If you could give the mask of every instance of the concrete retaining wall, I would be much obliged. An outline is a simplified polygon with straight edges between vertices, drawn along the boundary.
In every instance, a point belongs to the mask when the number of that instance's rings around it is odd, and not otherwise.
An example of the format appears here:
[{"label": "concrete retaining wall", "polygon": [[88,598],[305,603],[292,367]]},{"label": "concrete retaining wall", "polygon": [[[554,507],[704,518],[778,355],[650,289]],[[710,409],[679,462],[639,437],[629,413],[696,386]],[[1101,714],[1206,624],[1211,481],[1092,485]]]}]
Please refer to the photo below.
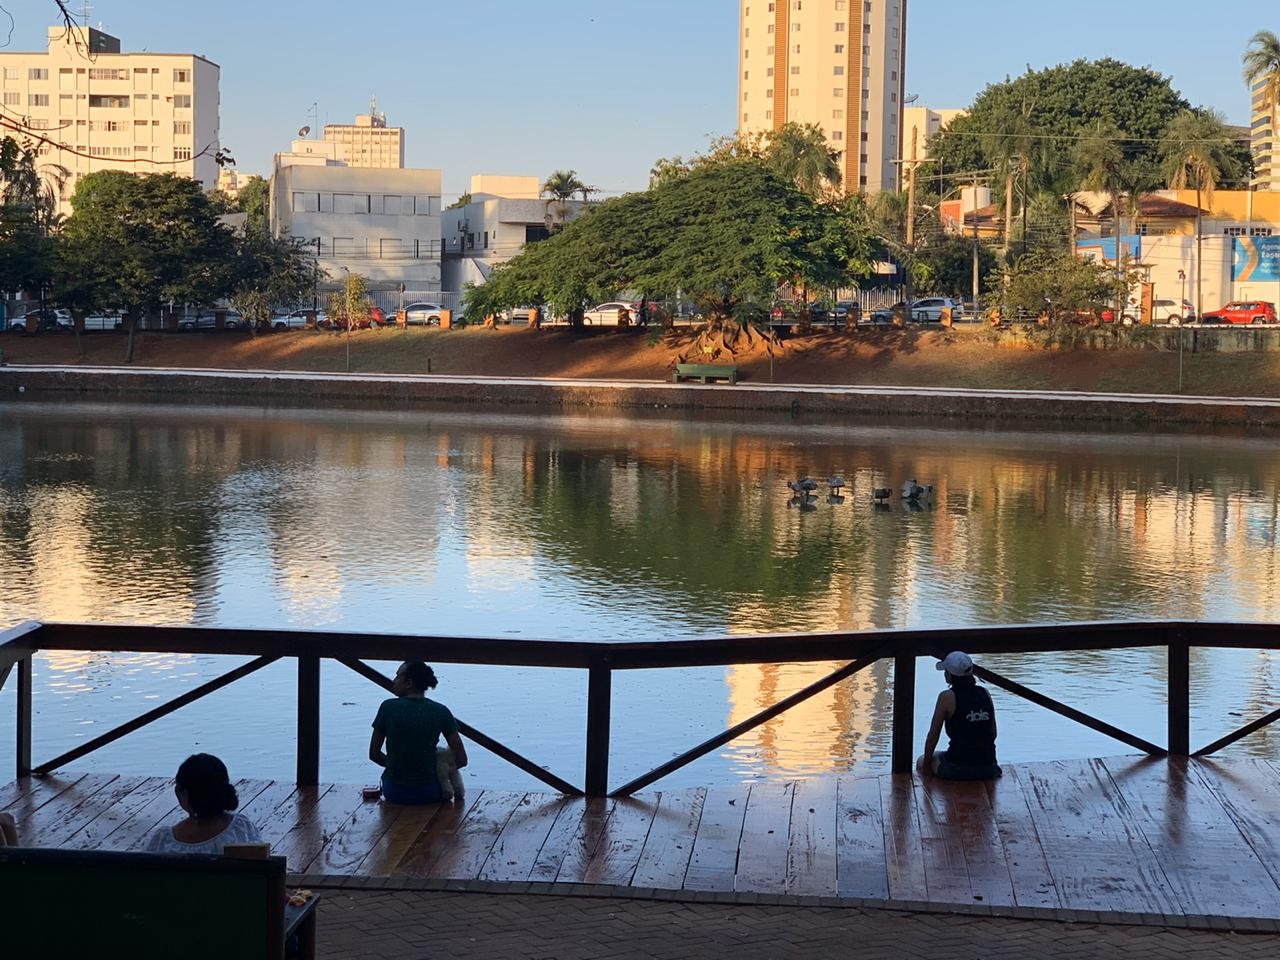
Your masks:
[{"label": "concrete retaining wall", "polygon": [[260,373],[0,367],[0,398],[36,402],[71,399],[136,400],[150,397],[164,402],[411,407],[446,404],[559,407],[590,407],[785,412],[800,415],[859,416],[915,416],[931,419],[1017,420],[1256,425],[1280,425],[1280,401],[1020,392],[931,391],[896,388],[745,386],[576,381],[570,382],[386,376],[366,377]]}]

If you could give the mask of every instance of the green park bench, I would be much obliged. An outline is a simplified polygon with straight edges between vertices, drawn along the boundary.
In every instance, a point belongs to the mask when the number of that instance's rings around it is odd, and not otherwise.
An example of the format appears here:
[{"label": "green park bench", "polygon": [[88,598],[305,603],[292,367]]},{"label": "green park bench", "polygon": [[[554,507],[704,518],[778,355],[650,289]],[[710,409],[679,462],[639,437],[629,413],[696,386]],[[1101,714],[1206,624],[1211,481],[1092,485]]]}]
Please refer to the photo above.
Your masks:
[{"label": "green park bench", "polygon": [[727,364],[709,364],[677,363],[673,376],[673,382],[679,383],[683,379],[697,378],[704,384],[716,379],[727,379],[731,385],[737,383],[737,369],[735,365]]},{"label": "green park bench", "polygon": [[284,960],[286,939],[297,932],[299,957],[314,957],[315,896],[300,908],[286,904],[284,857],[260,859],[9,847],[0,849],[0,902],[3,906],[6,957],[178,957],[205,960],[232,958]]}]

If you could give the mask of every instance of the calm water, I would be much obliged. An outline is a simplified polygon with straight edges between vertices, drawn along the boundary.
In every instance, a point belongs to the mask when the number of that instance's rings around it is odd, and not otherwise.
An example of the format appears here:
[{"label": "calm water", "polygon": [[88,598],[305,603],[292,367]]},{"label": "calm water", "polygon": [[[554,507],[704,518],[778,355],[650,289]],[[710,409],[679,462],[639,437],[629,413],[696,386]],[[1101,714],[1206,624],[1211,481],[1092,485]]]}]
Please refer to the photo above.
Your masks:
[{"label": "calm water", "polygon": [[[1276,620],[1280,613],[1280,454],[1271,436],[941,429],[905,424],[511,415],[465,412],[363,412],[0,403],[0,626],[28,618],[586,639],[695,637],[742,633],[1116,619]],[[612,782],[621,783],[826,673],[828,664],[639,671],[615,676]],[[668,786],[888,768],[890,670],[885,663],[664,781]],[[236,776],[292,776],[293,668],[282,662],[79,762],[78,768],[165,774],[195,747],[224,754]],[[36,755],[43,760],[231,667],[238,658],[52,653],[37,660]],[[586,679],[577,672],[443,665],[438,696],[466,720],[574,781],[581,781]],[[989,658],[992,667],[1160,743],[1164,738],[1162,653],[1139,651]],[[1193,665],[1196,746],[1273,707],[1280,666],[1272,653],[1195,651]],[[325,665],[322,777],[351,783],[375,779],[364,753],[380,691],[338,665]],[[1011,761],[1127,752],[1127,748],[998,693],[1002,758]],[[844,473],[847,502],[803,512],[787,506],[787,477]],[[931,509],[873,508],[870,491],[913,477],[937,489]],[[468,773],[476,785],[534,788],[530,779],[480,752]],[[0,765],[12,769],[13,684],[0,694]],[[935,671],[919,671],[920,736],[940,681]],[[1280,735],[1258,734],[1232,750],[1277,756]]]}]

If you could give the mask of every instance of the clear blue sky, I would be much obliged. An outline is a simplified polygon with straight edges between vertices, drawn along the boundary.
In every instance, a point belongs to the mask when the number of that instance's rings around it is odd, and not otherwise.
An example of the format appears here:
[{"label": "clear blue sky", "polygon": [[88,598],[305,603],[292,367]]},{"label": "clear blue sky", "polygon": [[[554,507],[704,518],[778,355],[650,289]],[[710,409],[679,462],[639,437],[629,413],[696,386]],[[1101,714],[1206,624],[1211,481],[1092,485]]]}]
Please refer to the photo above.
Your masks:
[{"label": "clear blue sky", "polygon": [[[374,93],[390,124],[406,127],[406,164],[443,169],[446,201],[466,188],[471,173],[547,174],[557,168],[575,168],[583,179],[609,193],[644,187],[654,158],[699,151],[712,135],[732,132],[735,119],[737,10],[736,0],[493,0],[470,4],[407,0],[222,0],[209,6],[168,0],[98,0],[89,20],[122,40],[125,51],[196,52],[221,65],[222,142],[243,170],[268,174],[272,155],[312,121],[312,103],[318,103],[319,122],[350,122]],[[1240,78],[1240,58],[1249,38],[1258,29],[1280,30],[1280,1],[1237,0],[1223,7],[1190,0],[971,0],[909,0],[907,90],[934,107],[965,107],[985,85],[1034,68],[1083,57],[1109,56],[1162,71],[1189,101],[1221,109],[1231,123],[1248,123],[1248,95]],[[8,50],[43,50],[46,28],[56,22],[52,0],[0,0],[15,19]],[[0,41],[9,26],[0,12]]]}]

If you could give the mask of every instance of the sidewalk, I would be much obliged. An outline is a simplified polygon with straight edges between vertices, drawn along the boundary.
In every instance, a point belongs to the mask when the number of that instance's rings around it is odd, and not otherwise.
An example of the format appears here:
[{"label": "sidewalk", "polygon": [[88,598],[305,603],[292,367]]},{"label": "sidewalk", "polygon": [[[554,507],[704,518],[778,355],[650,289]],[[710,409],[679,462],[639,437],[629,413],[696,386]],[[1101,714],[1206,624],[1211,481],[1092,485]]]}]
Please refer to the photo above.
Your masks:
[{"label": "sidewalk", "polygon": [[325,960],[416,960],[430,957],[457,960],[595,960],[599,958],[732,958],[736,960],[770,960],[846,956],[932,960],[981,960],[1114,957],[1127,952],[1137,957],[1188,960],[1224,958],[1274,958],[1280,955],[1280,934],[1247,935],[1163,927],[1019,920],[941,913],[907,913],[876,909],[793,906],[753,906],[629,899],[445,892],[324,890],[319,908],[319,957]]}]

